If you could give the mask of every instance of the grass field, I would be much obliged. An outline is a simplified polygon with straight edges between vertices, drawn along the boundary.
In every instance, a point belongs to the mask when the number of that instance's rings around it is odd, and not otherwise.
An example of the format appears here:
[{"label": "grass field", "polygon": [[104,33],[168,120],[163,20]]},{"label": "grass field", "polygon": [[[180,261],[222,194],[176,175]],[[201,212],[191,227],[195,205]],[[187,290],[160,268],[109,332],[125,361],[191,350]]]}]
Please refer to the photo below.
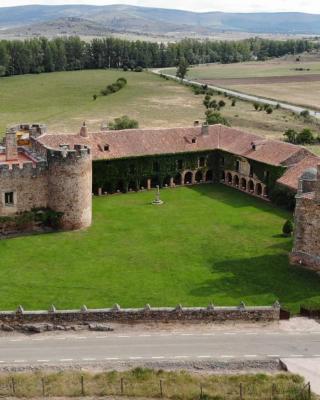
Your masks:
[{"label": "grass field", "polygon": [[[183,371],[169,371],[144,369],[139,367],[133,370],[120,372],[114,371],[93,373],[88,371],[39,372],[25,373],[4,373],[0,375],[0,395],[5,398],[9,398],[12,392],[11,382],[14,377],[16,396],[26,398],[43,398],[43,390],[47,397],[71,397],[75,398],[84,396],[95,396],[89,398],[99,398],[96,396],[111,396],[115,398],[138,398],[145,399],[160,398],[160,379],[162,382],[163,398],[177,400],[192,400],[200,397],[200,385],[202,387],[204,398],[225,399],[238,399],[240,392],[240,383],[242,387],[242,392],[248,400],[270,399],[272,392],[275,398],[303,400],[307,394],[307,390],[302,391],[305,383],[301,376],[284,373],[280,373],[271,375],[263,374],[214,375],[210,374],[190,373]],[[123,394],[121,394],[121,379],[123,379]],[[82,389],[81,380],[84,384]]]},{"label": "grass field", "polygon": [[[189,126],[203,114],[201,99],[191,96],[189,90],[172,82],[165,81],[150,73],[139,73],[108,70],[90,70],[88,71],[64,72],[47,74],[19,76],[0,79],[0,129],[2,133],[7,125],[23,122],[41,122],[49,124],[50,131],[72,132],[78,130],[84,120],[87,120],[90,129],[97,129],[103,121],[107,121],[125,114],[137,119],[142,127]],[[128,85],[119,92],[107,97],[100,97],[94,102],[92,96],[109,84],[113,83],[123,75],[128,81]]]},{"label": "grass field", "polygon": [[[320,61],[308,61],[296,62],[292,60],[288,61],[281,59],[270,60],[272,61],[261,62],[261,61],[230,64],[212,64],[194,67],[191,67],[188,73],[188,79],[211,79],[234,78],[261,77],[284,76],[294,76],[299,75],[320,74]],[[163,70],[175,75],[175,69],[173,68]],[[307,69],[304,71],[296,71],[295,68],[300,68]]]},{"label": "grass field", "polygon": [[292,246],[292,239],[281,237],[283,222],[291,216],[286,212],[260,200],[221,185],[204,185],[162,190],[163,206],[157,207],[150,204],[154,197],[153,191],[107,197],[93,198],[94,224],[89,230],[23,237],[0,242],[1,265],[0,274],[0,309],[15,309],[19,303],[27,309],[47,308],[51,303],[60,308],[79,308],[83,303],[90,307],[108,307],[117,302],[123,307],[140,307],[148,303],[154,306],[174,306],[180,303],[186,306],[202,306],[213,302],[218,305],[238,305],[242,300],[249,305],[269,305],[278,299],[292,310],[297,311],[300,303],[308,301],[320,301],[320,278],[313,273],[290,266],[288,262],[288,253]]}]

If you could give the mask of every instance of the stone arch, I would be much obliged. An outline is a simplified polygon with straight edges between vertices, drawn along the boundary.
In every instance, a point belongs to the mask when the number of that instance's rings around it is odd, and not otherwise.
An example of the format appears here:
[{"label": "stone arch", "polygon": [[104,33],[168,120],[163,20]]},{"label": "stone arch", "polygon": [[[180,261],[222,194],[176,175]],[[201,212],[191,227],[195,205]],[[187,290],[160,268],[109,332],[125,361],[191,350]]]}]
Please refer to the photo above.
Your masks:
[{"label": "stone arch", "polygon": [[193,179],[193,173],[190,171],[189,171],[185,173],[184,178],[184,184],[191,184]]},{"label": "stone arch", "polygon": [[203,175],[202,171],[198,170],[195,175],[195,182],[197,183],[201,183],[199,182],[203,181]]},{"label": "stone arch", "polygon": [[177,185],[181,185],[182,183],[182,175],[179,173],[177,173],[174,178],[174,184]]},{"label": "stone arch", "polygon": [[238,175],[234,175],[233,180],[233,185],[237,187],[239,187],[239,176]]},{"label": "stone arch", "polygon": [[257,183],[255,189],[255,191],[256,195],[261,196],[262,194],[262,185],[259,183]]},{"label": "stone arch", "polygon": [[208,182],[214,181],[213,180],[213,174],[212,170],[208,170],[206,173],[205,177],[205,181]]},{"label": "stone arch", "polygon": [[247,182],[245,178],[241,178],[241,188],[242,190],[246,190],[247,188]]},{"label": "stone arch", "polygon": [[226,176],[227,180],[228,185],[229,184],[232,184],[232,175],[229,171],[227,174],[227,178]]},{"label": "stone arch", "polygon": [[248,189],[250,192],[254,192],[254,188],[255,190],[254,186],[254,182],[251,180],[249,180],[248,185]]}]

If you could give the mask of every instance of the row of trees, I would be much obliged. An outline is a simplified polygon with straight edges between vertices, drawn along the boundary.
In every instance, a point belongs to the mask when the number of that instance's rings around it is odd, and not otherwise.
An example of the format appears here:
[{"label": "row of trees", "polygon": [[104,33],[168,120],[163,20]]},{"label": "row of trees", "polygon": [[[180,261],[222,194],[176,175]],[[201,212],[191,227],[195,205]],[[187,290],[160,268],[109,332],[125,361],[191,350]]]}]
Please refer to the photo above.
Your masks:
[{"label": "row of trees", "polygon": [[101,68],[130,68],[169,67],[176,66],[182,58],[186,60],[186,65],[217,62],[226,63],[231,63],[255,59],[262,60],[272,57],[277,57],[287,54],[297,54],[305,51],[309,51],[317,45],[307,40],[297,40],[277,41],[255,38],[239,41],[199,41],[191,39],[186,39],[176,43],[153,43],[145,41],[131,41],[115,38],[94,39],[90,42],[83,41],[78,37],[68,37],[49,40],[45,38],[37,38],[21,41],[17,40],[11,41],[0,40],[0,75],[12,75],[70,70]]}]

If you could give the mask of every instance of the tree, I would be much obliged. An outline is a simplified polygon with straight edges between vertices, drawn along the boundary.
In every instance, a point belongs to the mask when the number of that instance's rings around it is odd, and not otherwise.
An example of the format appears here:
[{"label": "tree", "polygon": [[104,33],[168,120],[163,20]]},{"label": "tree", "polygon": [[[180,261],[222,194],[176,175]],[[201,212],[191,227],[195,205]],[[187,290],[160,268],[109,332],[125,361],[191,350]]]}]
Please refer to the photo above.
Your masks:
[{"label": "tree", "polygon": [[206,94],[203,102],[204,105],[208,110],[210,105],[211,100],[211,96],[208,94]]},{"label": "tree", "polygon": [[305,128],[298,134],[296,139],[298,144],[312,144],[314,141],[314,136],[311,130],[307,128]]},{"label": "tree", "polygon": [[283,226],[282,231],[284,236],[288,237],[292,235],[293,231],[294,227],[293,229],[293,224],[291,220],[287,220]]},{"label": "tree", "polygon": [[260,107],[260,104],[256,102],[253,104],[255,110],[258,111]]},{"label": "tree", "polygon": [[176,76],[182,80],[184,79],[188,72],[189,68],[188,68],[189,66],[185,58],[181,57],[183,58],[180,58],[179,62],[177,67]]},{"label": "tree", "polygon": [[210,125],[221,124],[226,126],[230,126],[229,123],[226,118],[222,116],[219,112],[214,112],[209,110],[209,111],[206,112],[206,122]]},{"label": "tree", "polygon": [[266,109],[267,114],[272,114],[273,112],[273,108],[270,106],[269,105]]},{"label": "tree", "polygon": [[287,129],[284,134],[285,140],[291,143],[295,144],[297,142],[297,138],[298,132],[293,129]]},{"label": "tree", "polygon": [[115,130],[134,129],[139,128],[139,124],[137,120],[131,119],[127,116],[126,115],[119,118],[116,118],[113,123],[112,121],[109,125],[109,129],[111,130]]},{"label": "tree", "polygon": [[218,103],[219,108],[221,108],[225,107],[226,103],[224,100],[220,100]]}]

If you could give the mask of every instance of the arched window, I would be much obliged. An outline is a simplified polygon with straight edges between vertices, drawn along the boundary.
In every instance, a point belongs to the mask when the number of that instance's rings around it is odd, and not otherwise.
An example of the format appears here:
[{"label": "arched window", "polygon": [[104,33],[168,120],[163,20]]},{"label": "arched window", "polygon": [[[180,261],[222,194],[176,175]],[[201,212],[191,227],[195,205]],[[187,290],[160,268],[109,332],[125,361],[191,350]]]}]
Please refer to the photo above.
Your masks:
[{"label": "arched window", "polygon": [[239,179],[238,175],[235,175],[233,179],[233,182],[234,186],[239,187]]},{"label": "arched window", "polygon": [[247,183],[245,178],[242,178],[241,181],[241,188],[242,190],[246,190],[247,188]]},{"label": "arched window", "polygon": [[203,175],[201,171],[197,171],[195,177],[195,181],[196,183],[200,183],[203,179]]},{"label": "arched window", "polygon": [[213,174],[212,170],[208,170],[206,173],[205,180],[206,182],[210,182],[213,181]]},{"label": "arched window", "polygon": [[187,172],[185,175],[184,180],[184,184],[191,184],[192,182],[192,172]]}]

